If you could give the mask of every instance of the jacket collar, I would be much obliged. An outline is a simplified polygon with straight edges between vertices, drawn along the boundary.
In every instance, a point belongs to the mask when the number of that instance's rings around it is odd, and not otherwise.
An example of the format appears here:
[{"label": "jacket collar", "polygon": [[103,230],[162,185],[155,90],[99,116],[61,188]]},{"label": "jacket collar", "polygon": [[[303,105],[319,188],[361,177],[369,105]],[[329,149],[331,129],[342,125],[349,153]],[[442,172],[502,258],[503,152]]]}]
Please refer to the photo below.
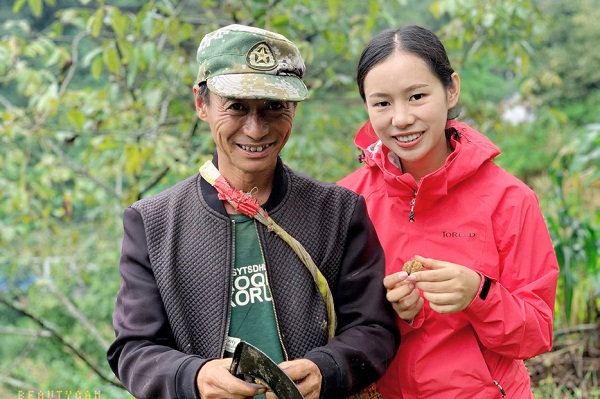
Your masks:
[{"label": "jacket collar", "polygon": [[[272,191],[266,203],[262,207],[268,212],[275,208],[283,199],[287,191],[287,184],[288,180],[283,163],[280,157],[278,157],[275,172]],[[213,186],[199,175],[201,194],[209,206],[214,210],[222,214],[228,216],[222,201],[218,197],[217,192]],[[214,166],[218,168],[218,157],[216,152],[214,152],[212,161]]]},{"label": "jacket collar", "polygon": [[475,173],[484,162],[490,161],[500,154],[499,149],[486,137],[464,123],[456,121],[448,121],[446,129],[451,132],[449,139],[454,150],[448,157],[443,166],[423,178],[419,187],[412,176],[402,172],[399,158],[379,141],[369,120],[358,131],[354,141],[357,146],[364,151],[363,161],[369,168],[378,168],[382,172],[384,180],[388,183],[386,187],[390,196],[413,196],[418,187],[419,195],[432,201],[447,194],[449,188],[463,181]]}]

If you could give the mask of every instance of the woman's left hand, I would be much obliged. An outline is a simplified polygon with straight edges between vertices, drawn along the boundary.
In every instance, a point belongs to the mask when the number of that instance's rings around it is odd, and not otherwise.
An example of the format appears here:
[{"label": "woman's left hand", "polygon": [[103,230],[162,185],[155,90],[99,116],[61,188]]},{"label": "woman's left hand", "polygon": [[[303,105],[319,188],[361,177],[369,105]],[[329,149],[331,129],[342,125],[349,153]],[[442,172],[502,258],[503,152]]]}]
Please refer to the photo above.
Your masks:
[{"label": "woman's left hand", "polygon": [[424,271],[412,273],[406,280],[414,282],[419,289],[423,292],[423,297],[429,301],[431,309],[439,313],[452,313],[461,311],[467,307],[473,300],[479,289],[481,281],[480,274],[471,269],[464,266],[439,260],[415,256],[415,259],[421,262],[425,268],[430,269]]}]

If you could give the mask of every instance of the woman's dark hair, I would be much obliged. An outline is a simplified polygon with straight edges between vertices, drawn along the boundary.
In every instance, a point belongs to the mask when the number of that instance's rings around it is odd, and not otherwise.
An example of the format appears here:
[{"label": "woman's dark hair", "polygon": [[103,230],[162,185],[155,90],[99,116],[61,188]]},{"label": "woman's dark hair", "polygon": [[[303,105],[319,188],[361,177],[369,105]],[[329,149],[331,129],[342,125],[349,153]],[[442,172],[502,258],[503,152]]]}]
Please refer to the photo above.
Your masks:
[{"label": "woman's dark hair", "polygon": [[[428,29],[415,25],[410,25],[397,29],[387,29],[379,33],[367,44],[362,53],[358,64],[356,80],[361,98],[365,101],[364,81],[367,74],[372,68],[382,62],[397,51],[403,51],[411,53],[419,57],[429,66],[432,73],[437,76],[445,88],[450,88],[453,83],[451,76],[454,72],[445,49],[438,37]],[[449,120],[455,117],[458,112],[454,109],[450,109],[448,115]]]}]

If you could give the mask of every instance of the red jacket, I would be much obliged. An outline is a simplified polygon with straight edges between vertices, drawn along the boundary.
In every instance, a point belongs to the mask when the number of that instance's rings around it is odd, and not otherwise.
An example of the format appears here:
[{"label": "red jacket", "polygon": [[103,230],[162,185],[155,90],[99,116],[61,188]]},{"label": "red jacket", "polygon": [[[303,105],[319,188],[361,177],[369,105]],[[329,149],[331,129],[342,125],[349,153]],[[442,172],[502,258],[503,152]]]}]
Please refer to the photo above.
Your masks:
[{"label": "red jacket", "polygon": [[[532,398],[529,375],[522,361],[547,351],[552,347],[554,305],[559,265],[534,191],[491,161],[500,153],[494,144],[481,134],[463,123],[452,121],[446,126],[456,132],[450,137],[454,150],[441,168],[423,178],[418,187],[412,176],[400,171],[397,157],[378,141],[368,121],[359,132],[354,142],[365,152],[364,166],[338,183],[366,196],[368,210],[386,253],[386,274],[400,271],[403,264],[416,254],[468,266],[493,280],[485,301],[477,296],[467,308],[458,313],[440,314],[431,310],[427,301],[411,325],[397,318],[402,340],[394,361],[380,382],[383,398],[422,399],[475,398],[482,399],[503,397],[519,399]],[[411,207],[414,221],[410,222]]]}]

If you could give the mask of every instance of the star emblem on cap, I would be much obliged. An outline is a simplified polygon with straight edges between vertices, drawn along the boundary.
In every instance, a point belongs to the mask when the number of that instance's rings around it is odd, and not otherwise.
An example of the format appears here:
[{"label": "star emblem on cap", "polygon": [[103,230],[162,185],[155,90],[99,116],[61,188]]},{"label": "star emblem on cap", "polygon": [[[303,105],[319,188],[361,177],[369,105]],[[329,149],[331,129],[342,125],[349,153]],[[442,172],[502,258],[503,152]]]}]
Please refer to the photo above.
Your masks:
[{"label": "star emblem on cap", "polygon": [[278,64],[269,45],[265,42],[260,42],[255,45],[251,48],[247,54],[246,58],[246,62],[248,66],[254,69],[259,70],[271,70]]}]

